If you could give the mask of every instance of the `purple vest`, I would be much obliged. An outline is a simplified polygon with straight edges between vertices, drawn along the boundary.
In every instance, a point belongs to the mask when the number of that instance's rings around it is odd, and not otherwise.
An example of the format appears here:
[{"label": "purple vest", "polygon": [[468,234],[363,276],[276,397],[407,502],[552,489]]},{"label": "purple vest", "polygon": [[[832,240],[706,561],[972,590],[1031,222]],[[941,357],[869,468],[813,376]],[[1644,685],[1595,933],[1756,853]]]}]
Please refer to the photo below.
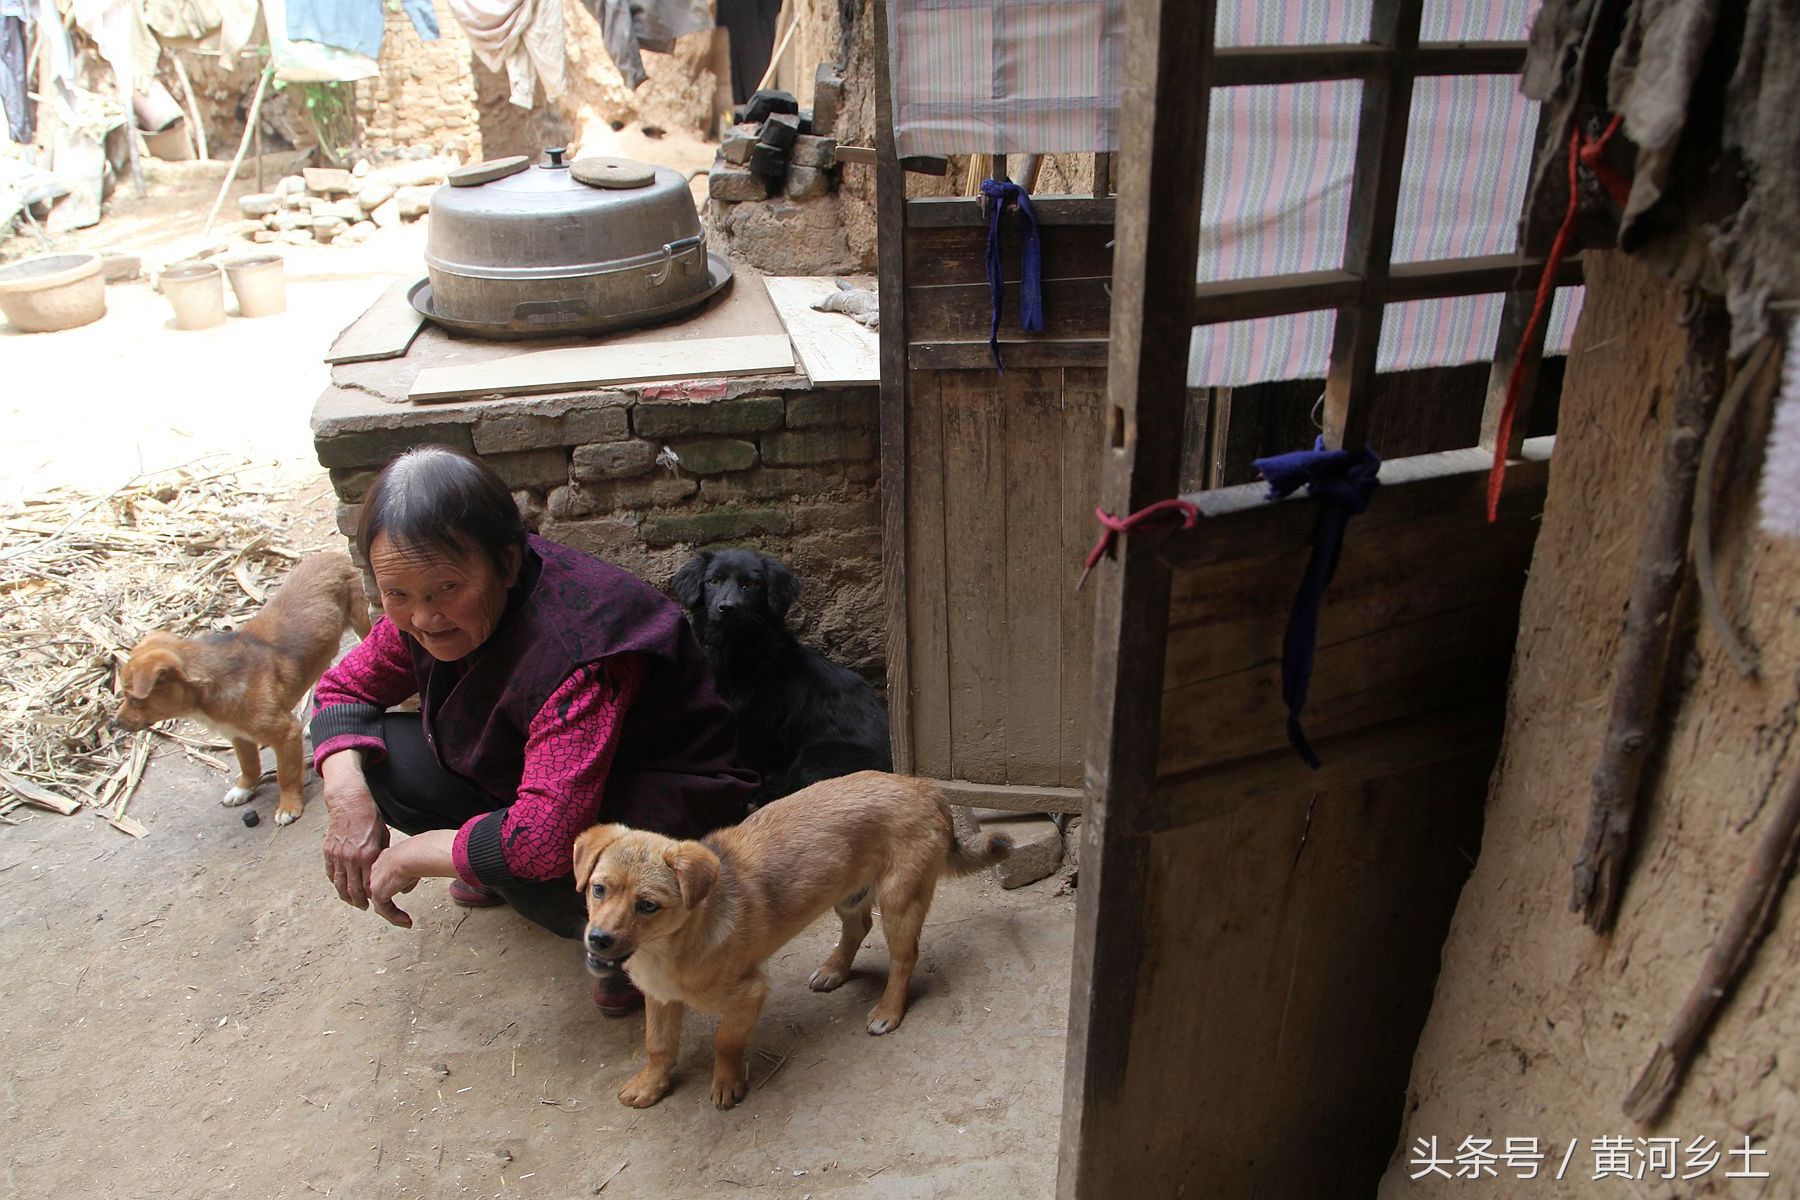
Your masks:
[{"label": "purple vest", "polygon": [[645,659],[646,676],[625,720],[605,788],[599,818],[690,839],[741,820],[757,777],[738,763],[731,712],[716,692],[701,650],[678,606],[620,567],[533,535],[502,620],[487,642],[458,663],[439,662],[415,642],[411,644],[425,735],[442,766],[509,804],[521,782],[529,726],[552,693],[579,667],[618,655],[635,654]]}]

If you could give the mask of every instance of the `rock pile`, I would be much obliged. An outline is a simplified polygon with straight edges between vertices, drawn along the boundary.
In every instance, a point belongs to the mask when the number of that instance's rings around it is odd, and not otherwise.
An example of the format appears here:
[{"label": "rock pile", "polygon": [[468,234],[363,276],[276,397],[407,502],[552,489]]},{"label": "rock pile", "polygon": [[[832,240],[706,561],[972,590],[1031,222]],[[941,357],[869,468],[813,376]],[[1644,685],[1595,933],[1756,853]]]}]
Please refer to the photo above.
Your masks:
[{"label": "rock pile", "polygon": [[434,159],[402,162],[372,170],[365,160],[352,168],[306,168],[301,175],[283,177],[272,192],[248,194],[237,201],[244,217],[262,222],[245,233],[250,241],[298,244],[366,241],[378,230],[422,217],[430,210],[431,196],[454,164]]}]

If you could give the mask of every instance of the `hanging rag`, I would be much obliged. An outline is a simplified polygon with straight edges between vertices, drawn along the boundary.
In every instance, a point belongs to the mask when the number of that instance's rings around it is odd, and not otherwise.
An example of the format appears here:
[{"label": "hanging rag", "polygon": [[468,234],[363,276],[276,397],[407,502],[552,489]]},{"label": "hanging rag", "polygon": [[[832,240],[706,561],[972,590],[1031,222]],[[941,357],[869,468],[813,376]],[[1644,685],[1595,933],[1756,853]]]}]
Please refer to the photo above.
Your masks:
[{"label": "hanging rag", "polygon": [[600,25],[604,44],[627,87],[634,90],[648,77],[641,58],[641,51],[668,53],[673,51],[676,38],[685,34],[704,31],[714,27],[710,0],[581,0]]},{"label": "hanging rag", "polygon": [[271,57],[276,79],[285,82],[350,82],[379,75],[381,67],[374,56],[308,39],[296,39],[289,34],[288,0],[263,0]]},{"label": "hanging rag", "polygon": [[532,109],[535,82],[541,78],[546,99],[554,102],[566,89],[566,60],[563,0],[446,0],[453,14],[464,28],[472,49],[489,70],[504,71],[509,80],[509,101],[517,107]]},{"label": "hanging rag", "polygon": [[756,90],[772,56],[775,43],[776,25],[781,7],[781,0],[717,0],[717,21],[728,32],[733,104],[741,106],[749,100]]},{"label": "hanging rag", "polygon": [[[288,0],[286,7],[286,32],[289,39],[316,43],[378,60],[385,33],[385,14],[382,4],[367,0]],[[421,40],[436,40],[440,35],[435,12],[429,0],[402,0],[402,5]]]},{"label": "hanging rag", "polygon": [[988,204],[989,226],[986,250],[986,267],[991,299],[990,350],[997,370],[1004,371],[998,344],[998,331],[1002,314],[1005,282],[1001,251],[1001,218],[1007,207],[1017,207],[1023,232],[1021,256],[1021,328],[1028,333],[1043,332],[1044,320],[1041,293],[1041,245],[1035,213],[1029,194],[1018,183],[989,179],[982,182],[981,191]]},{"label": "hanging rag", "polygon": [[1305,736],[1300,721],[1312,675],[1320,608],[1326,588],[1336,571],[1349,518],[1365,510],[1377,486],[1380,458],[1366,445],[1356,451],[1324,450],[1321,437],[1312,451],[1300,451],[1253,460],[1253,465],[1268,484],[1267,500],[1284,498],[1304,485],[1321,507],[1309,561],[1292,605],[1283,640],[1282,669],[1282,697],[1288,711],[1287,732],[1290,743],[1312,769],[1322,765]]},{"label": "hanging rag", "polygon": [[5,113],[6,132],[12,141],[23,144],[31,143],[35,129],[35,104],[29,95],[27,51],[29,10],[14,0],[0,0],[0,107]]}]

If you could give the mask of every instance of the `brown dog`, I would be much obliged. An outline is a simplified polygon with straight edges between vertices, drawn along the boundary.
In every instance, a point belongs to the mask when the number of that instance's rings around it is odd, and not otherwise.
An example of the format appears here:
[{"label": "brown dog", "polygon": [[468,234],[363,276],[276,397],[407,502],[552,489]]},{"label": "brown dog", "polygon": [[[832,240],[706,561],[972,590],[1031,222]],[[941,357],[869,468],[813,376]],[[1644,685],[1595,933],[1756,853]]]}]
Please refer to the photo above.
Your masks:
[{"label": "brown dog", "polygon": [[184,717],[201,722],[231,740],[239,765],[239,779],[220,802],[235,807],[250,800],[261,778],[260,746],[275,748],[280,799],[275,818],[278,824],[290,824],[302,814],[304,769],[300,722],[293,711],[334,659],[345,627],[365,637],[371,626],[359,574],[346,554],[320,553],[301,560],[262,610],[237,630],[183,639],[161,630],[147,635],[132,651],[122,673],[123,697],[115,720],[120,727],[133,732],[169,718]]},{"label": "brown dog", "polygon": [[869,771],[820,782],[760,809],[743,823],[696,841],[680,841],[618,825],[596,826],[579,836],[574,845],[574,878],[589,898],[585,944],[590,971],[624,968],[646,997],[647,1064],[618,1093],[633,1108],[653,1105],[668,1091],[686,1006],[719,1015],[711,1096],[717,1108],[730,1108],[746,1095],[748,1041],[768,991],[765,960],[824,913],[834,908],[842,922],[842,940],[809,980],[814,991],[830,991],[846,980],[855,954],[872,926],[871,907],[879,901],[891,962],[887,985],[866,1026],[871,1034],[885,1034],[900,1025],[923,926],[940,874],[965,875],[1001,860],[1011,851],[1010,838],[989,833],[973,846],[958,842],[942,792],[926,781]]}]

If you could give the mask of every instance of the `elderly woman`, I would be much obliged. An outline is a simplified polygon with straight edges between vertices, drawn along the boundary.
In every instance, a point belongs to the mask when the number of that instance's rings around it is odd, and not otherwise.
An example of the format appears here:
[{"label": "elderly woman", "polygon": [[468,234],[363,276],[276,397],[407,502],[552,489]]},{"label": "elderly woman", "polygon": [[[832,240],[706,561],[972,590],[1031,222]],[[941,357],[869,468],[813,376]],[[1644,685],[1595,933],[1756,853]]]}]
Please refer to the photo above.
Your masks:
[{"label": "elderly woman", "polygon": [[[470,906],[509,904],[522,916],[564,937],[580,937],[585,904],[571,877],[573,840],[596,821],[615,821],[680,837],[696,837],[741,819],[757,778],[738,764],[730,714],[708,677],[705,659],[677,606],[621,568],[527,533],[506,485],[484,464],[441,446],[406,451],[381,473],[366,496],[356,541],[376,581],[385,618],[318,683],[311,728],[330,821],[323,841],[326,872],[343,900],[404,927],[412,921],[393,901],[426,877],[449,877],[452,900]],[[596,982],[594,1000],[609,1016],[628,1012],[640,998],[620,973]],[[419,712],[387,711],[416,694]],[[412,836],[390,846],[389,825]]]}]

